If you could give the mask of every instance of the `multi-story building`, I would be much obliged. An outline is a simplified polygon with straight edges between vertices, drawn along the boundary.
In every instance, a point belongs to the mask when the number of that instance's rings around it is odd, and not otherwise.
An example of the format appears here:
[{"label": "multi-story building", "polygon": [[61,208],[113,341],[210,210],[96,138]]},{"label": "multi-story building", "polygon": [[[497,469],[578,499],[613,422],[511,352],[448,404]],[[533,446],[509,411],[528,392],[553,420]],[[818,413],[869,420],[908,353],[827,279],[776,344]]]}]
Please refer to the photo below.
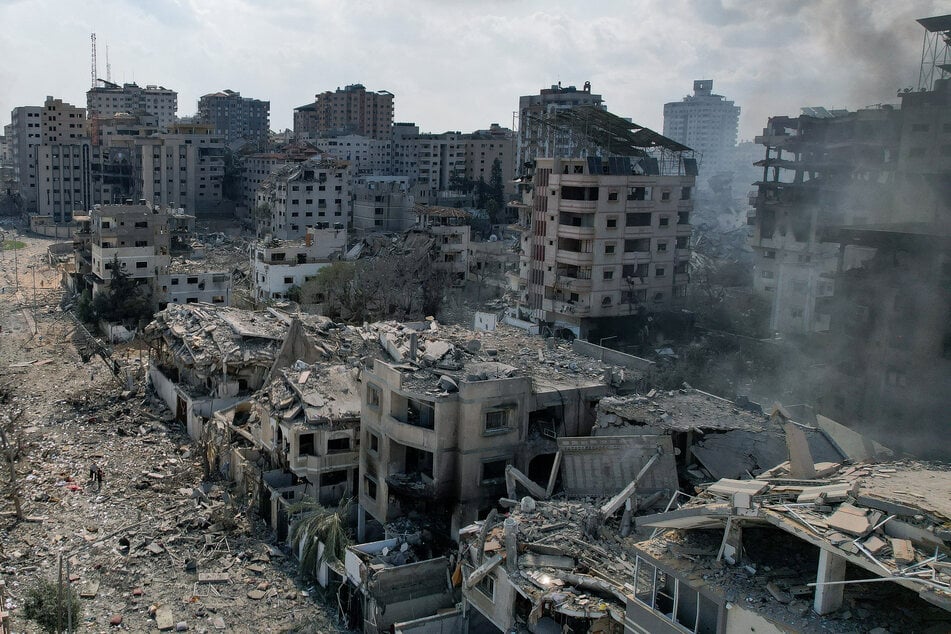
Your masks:
[{"label": "multi-story building", "polygon": [[695,176],[686,174],[678,165],[669,173],[633,172],[630,159],[582,159],[536,159],[530,207],[520,207],[522,233],[520,275],[524,303],[535,320],[543,323],[555,332],[570,331],[574,336],[585,337],[613,335],[612,319],[620,326],[631,315],[670,310],[678,306],[686,293],[690,252],[692,198]]},{"label": "multi-story building", "polygon": [[188,212],[193,214],[211,211],[222,202],[222,181],[224,177],[224,144],[208,125],[178,123],[171,126],[168,132],[144,138],[135,144],[140,147],[141,169],[137,171],[137,190],[142,198],[153,204],[184,208]]},{"label": "multi-story building", "polygon": [[471,231],[469,224],[472,215],[463,209],[425,205],[416,205],[414,212],[416,216],[416,224],[414,229],[424,230],[436,240],[432,249],[433,265],[435,269],[444,272],[452,283],[460,283],[464,281],[468,270],[468,259]]},{"label": "multi-story building", "polygon": [[348,161],[351,166],[351,170],[354,175],[389,175],[391,170],[391,140],[381,140],[359,135],[350,134],[336,137],[309,138],[308,142],[319,148],[326,155]]},{"label": "multi-story building", "polygon": [[55,223],[70,223],[74,210],[82,210],[99,200],[94,196],[90,169],[91,145],[85,110],[52,97],[47,97],[42,110],[41,121],[41,144],[34,148],[36,162],[37,188],[37,212],[42,215],[50,215]]},{"label": "multi-story building", "polygon": [[352,225],[354,232],[359,235],[375,232],[398,232],[407,229],[413,222],[413,210],[415,199],[410,190],[408,177],[392,176],[365,176],[356,180],[353,185],[353,218]]},{"label": "multi-story building", "polygon": [[225,90],[220,92],[206,94],[199,99],[197,116],[198,122],[210,125],[214,134],[222,138],[227,145],[237,141],[243,141],[256,146],[262,150],[267,146],[269,135],[269,102],[241,96],[239,92]]},{"label": "multi-story building", "polygon": [[242,203],[251,210],[255,207],[257,190],[269,175],[277,168],[288,164],[299,163],[319,156],[323,153],[315,145],[305,142],[298,142],[275,151],[247,155],[242,158],[241,193]]},{"label": "multi-story building", "polygon": [[517,174],[526,173],[525,164],[539,157],[560,157],[571,156],[574,151],[572,136],[549,124],[548,120],[560,111],[568,110],[581,106],[589,106],[604,110],[605,108],[601,95],[592,93],[590,82],[585,82],[582,91],[573,86],[562,87],[560,83],[547,89],[542,89],[538,95],[520,96],[519,101],[519,125],[515,169]]},{"label": "multi-story building", "polygon": [[117,114],[139,114],[146,113],[155,117],[159,128],[166,129],[177,120],[177,92],[162,86],[148,85],[143,88],[133,82],[120,85],[101,80],[103,85],[98,85],[87,91],[87,108],[90,121],[94,123],[97,118],[109,118]]},{"label": "multi-story building", "polygon": [[315,102],[295,109],[294,120],[294,132],[299,138],[308,136],[317,137],[325,137],[354,134],[384,141],[390,140],[394,111],[394,95],[387,91],[368,92],[363,84],[354,84],[335,91],[326,91],[315,96]]},{"label": "multi-story building", "polygon": [[319,226],[307,226],[304,238],[300,240],[279,240],[275,239],[255,242],[252,247],[250,268],[252,279],[252,296],[257,301],[278,300],[287,298],[289,290],[294,287],[300,288],[303,284],[313,278],[319,270],[342,256],[347,244],[347,230],[341,222],[331,226],[326,223],[318,223]]},{"label": "multi-story building", "polygon": [[42,129],[41,120],[43,106],[23,106],[12,109],[10,129],[8,136],[16,192],[25,211],[36,212],[38,197],[38,187],[36,171],[36,148],[42,141]]},{"label": "multi-story building", "polygon": [[[374,532],[370,519],[381,525],[412,512],[445,525],[455,540],[461,527],[486,514],[505,493],[506,466],[515,467],[545,487],[557,449],[555,436],[588,435],[594,421],[596,400],[614,390],[603,381],[606,367],[590,358],[579,357],[565,343],[546,349],[543,340],[509,329],[496,342],[494,333],[482,333],[480,352],[462,354],[462,347],[474,348],[471,331],[456,332],[441,326],[438,332],[381,326],[379,339],[391,356],[388,360],[377,359],[363,374],[363,404],[361,415],[359,514],[358,538]],[[553,358],[582,365],[589,371],[567,374],[546,367]]]},{"label": "multi-story building", "polygon": [[[749,244],[753,248],[754,290],[772,302],[770,329],[785,334],[825,331],[829,326],[829,315],[816,310],[816,300],[833,293],[832,277],[837,267],[840,254],[837,244],[821,242],[816,233],[824,227],[885,222],[891,215],[900,129],[900,113],[888,107],[836,113],[811,108],[812,116],[770,118],[768,126],[755,141],[765,147],[766,158],[756,163],[762,168],[762,177],[750,198],[753,208],[748,222],[751,226]],[[847,268],[857,265],[869,252],[856,246],[844,253]]]},{"label": "multi-story building", "polygon": [[663,135],[688,146],[700,153],[699,169],[700,181],[704,184],[708,178],[722,172],[733,172],[733,153],[736,146],[740,108],[720,95],[713,94],[713,80],[695,80],[693,84],[694,94],[684,97],[682,101],[665,103]]},{"label": "multi-story building", "polygon": [[43,106],[41,119],[42,143],[61,144],[88,141],[89,135],[85,109],[48,96]]},{"label": "multi-story building", "polygon": [[[946,223],[919,222],[854,226],[823,230],[823,239],[838,245],[843,254],[834,277],[835,295],[819,299],[819,310],[832,316],[828,335],[820,338],[824,355],[813,368],[822,368],[816,384],[819,411],[895,448],[925,458],[948,459],[951,455],[944,443],[935,443],[933,439],[945,431],[951,396],[945,386],[951,384],[951,236]],[[844,252],[853,244],[875,251],[861,266],[846,269]]]},{"label": "multi-story building", "polygon": [[310,159],[301,163],[285,165],[274,170],[257,190],[255,207],[264,210],[260,221],[259,233],[274,239],[287,240],[301,239],[305,237],[307,227],[322,223],[348,225],[350,221],[351,209],[350,168],[348,162],[335,159]]},{"label": "multi-story building", "polygon": [[498,160],[501,168],[502,182],[506,194],[515,194],[515,186],[512,177],[515,173],[515,161],[516,139],[513,131],[494,122],[488,130],[478,130],[466,136],[465,155],[465,169],[464,176],[468,181],[491,183],[493,164]]},{"label": "multi-story building", "polygon": [[107,289],[114,273],[116,262],[120,270],[149,287],[153,304],[161,311],[170,304],[205,302],[211,304],[229,305],[231,297],[231,274],[226,271],[209,271],[177,257],[189,252],[189,237],[193,236],[195,218],[180,211],[147,204],[96,205],[89,215],[76,216],[77,228],[74,238],[75,271],[78,275],[75,288],[89,287],[94,295]]}]

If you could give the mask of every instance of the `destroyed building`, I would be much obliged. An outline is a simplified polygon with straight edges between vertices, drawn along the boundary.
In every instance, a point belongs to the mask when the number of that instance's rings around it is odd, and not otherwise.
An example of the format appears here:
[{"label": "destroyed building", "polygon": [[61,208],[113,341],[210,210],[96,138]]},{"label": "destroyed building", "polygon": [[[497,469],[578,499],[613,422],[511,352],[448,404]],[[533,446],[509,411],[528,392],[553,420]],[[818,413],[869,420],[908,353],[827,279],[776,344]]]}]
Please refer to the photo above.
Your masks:
[{"label": "destroyed building", "polygon": [[[947,468],[907,462],[853,465],[827,464],[815,479],[794,479],[786,467],[773,468],[754,480],[721,480],[705,485],[677,509],[673,499],[665,511],[635,518],[639,534],[627,538],[586,499],[526,500],[512,508],[505,520],[492,516],[464,528],[460,534],[460,578],[466,615],[475,610],[501,631],[557,631],[678,633],[876,631],[944,631],[951,621],[951,579],[947,571],[949,475]],[[913,491],[921,480],[929,484],[924,493]]]},{"label": "destroyed building", "polygon": [[230,304],[232,279],[229,271],[210,270],[200,262],[186,259],[192,250],[195,218],[179,209],[173,209],[143,202],[139,204],[99,205],[88,214],[74,217],[77,227],[73,237],[75,273],[70,280],[70,287],[77,292],[87,289],[96,295],[108,289],[115,263],[136,282],[149,287],[152,304],[160,310],[171,304],[202,302],[224,305]]},{"label": "destroyed building", "polygon": [[307,228],[322,223],[349,225],[351,215],[350,166],[347,161],[327,158],[310,158],[300,162],[277,166],[261,183],[255,193],[255,208],[260,210],[259,223],[259,235],[269,235],[274,238],[285,240],[304,239]]},{"label": "destroyed building", "polygon": [[321,222],[307,228],[303,239],[293,240],[266,239],[257,241],[251,247],[251,268],[252,297],[257,301],[286,299],[291,288],[300,287],[315,276],[319,270],[342,256],[347,244],[347,233],[344,224]]},{"label": "destroyed building", "polygon": [[290,320],[275,311],[254,312],[199,303],[170,306],[155,315],[154,320],[145,328],[144,335],[150,349],[149,379],[154,390],[186,428],[192,439],[200,439],[203,420],[211,417],[214,412],[246,399],[255,391],[262,387],[283,344]]},{"label": "destroyed building", "polygon": [[431,255],[435,269],[443,271],[453,283],[464,281],[468,268],[468,259],[471,230],[469,223],[472,215],[463,209],[425,205],[416,205],[414,211],[417,221],[415,226],[411,230],[420,230],[433,237],[434,243]]},{"label": "destroyed building", "polygon": [[506,467],[513,466],[544,488],[558,449],[556,438],[587,435],[593,423],[597,401],[638,374],[577,354],[567,344],[533,338],[509,327],[477,335],[464,329],[437,327],[433,321],[417,325],[371,326],[390,358],[376,360],[364,374],[365,403],[362,414],[360,510],[359,534],[362,540],[368,532],[367,514],[378,525],[407,514],[443,517],[454,536],[461,527],[488,511],[505,488]]}]

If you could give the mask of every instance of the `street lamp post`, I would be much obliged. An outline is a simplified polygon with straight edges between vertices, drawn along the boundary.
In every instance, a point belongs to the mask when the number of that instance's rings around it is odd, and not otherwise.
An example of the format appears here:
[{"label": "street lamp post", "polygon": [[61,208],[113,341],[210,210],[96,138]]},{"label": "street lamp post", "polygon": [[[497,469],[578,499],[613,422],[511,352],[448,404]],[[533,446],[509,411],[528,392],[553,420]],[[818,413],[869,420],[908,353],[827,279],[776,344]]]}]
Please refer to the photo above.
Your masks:
[{"label": "street lamp post", "polygon": [[36,284],[35,273],[36,265],[32,263],[29,267],[32,273],[33,291],[33,311],[34,329],[34,333],[38,333],[38,326],[36,321],[37,317],[36,289]]}]

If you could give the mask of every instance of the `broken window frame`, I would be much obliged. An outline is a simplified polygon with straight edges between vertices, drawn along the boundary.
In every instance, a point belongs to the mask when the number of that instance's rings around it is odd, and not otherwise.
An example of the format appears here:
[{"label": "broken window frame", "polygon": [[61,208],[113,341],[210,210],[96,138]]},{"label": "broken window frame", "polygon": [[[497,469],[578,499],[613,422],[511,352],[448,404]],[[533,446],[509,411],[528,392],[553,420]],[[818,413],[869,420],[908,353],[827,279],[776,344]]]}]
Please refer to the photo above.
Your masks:
[{"label": "broken window frame", "polygon": [[[509,431],[510,421],[509,422],[511,408],[494,408],[486,411],[484,417],[484,425],[483,429],[485,434],[499,433]],[[501,426],[493,422],[490,427],[490,418],[496,415],[501,415]]]}]

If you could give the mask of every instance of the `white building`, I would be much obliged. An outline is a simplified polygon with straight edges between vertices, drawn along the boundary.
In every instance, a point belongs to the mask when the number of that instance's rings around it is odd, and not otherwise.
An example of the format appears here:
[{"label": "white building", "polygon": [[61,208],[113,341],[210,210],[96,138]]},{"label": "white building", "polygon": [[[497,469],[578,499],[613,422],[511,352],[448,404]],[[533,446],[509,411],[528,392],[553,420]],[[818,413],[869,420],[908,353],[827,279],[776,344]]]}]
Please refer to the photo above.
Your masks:
[{"label": "white building", "polygon": [[712,176],[722,172],[733,172],[733,153],[736,146],[740,108],[720,95],[712,94],[713,80],[695,80],[694,85],[694,94],[684,97],[682,101],[666,103],[664,107],[664,136],[691,147],[701,155],[699,167],[700,182],[704,182]]},{"label": "white building", "polygon": [[118,113],[140,114],[144,112],[156,117],[160,128],[166,129],[176,121],[177,105],[177,92],[162,86],[148,85],[144,88],[134,83],[120,85],[104,81],[102,86],[96,86],[87,92],[87,108],[90,119],[97,117],[111,117]]},{"label": "white building", "polygon": [[318,227],[308,227],[303,240],[268,240],[255,243],[251,250],[252,294],[256,301],[284,299],[292,287],[300,287],[322,268],[328,266],[334,259],[341,256],[346,247],[347,232],[341,223],[334,226]]},{"label": "white building", "polygon": [[374,174],[383,175],[391,173],[391,141],[375,139],[368,137],[353,134],[336,137],[308,138],[310,143],[320,148],[323,154],[348,161],[354,174]]},{"label": "white building", "polygon": [[347,226],[351,216],[350,166],[348,162],[337,159],[311,159],[301,163],[282,166],[270,174],[258,189],[255,207],[266,210],[266,217],[261,218],[263,233],[280,240],[304,239],[307,228],[322,224]]}]

